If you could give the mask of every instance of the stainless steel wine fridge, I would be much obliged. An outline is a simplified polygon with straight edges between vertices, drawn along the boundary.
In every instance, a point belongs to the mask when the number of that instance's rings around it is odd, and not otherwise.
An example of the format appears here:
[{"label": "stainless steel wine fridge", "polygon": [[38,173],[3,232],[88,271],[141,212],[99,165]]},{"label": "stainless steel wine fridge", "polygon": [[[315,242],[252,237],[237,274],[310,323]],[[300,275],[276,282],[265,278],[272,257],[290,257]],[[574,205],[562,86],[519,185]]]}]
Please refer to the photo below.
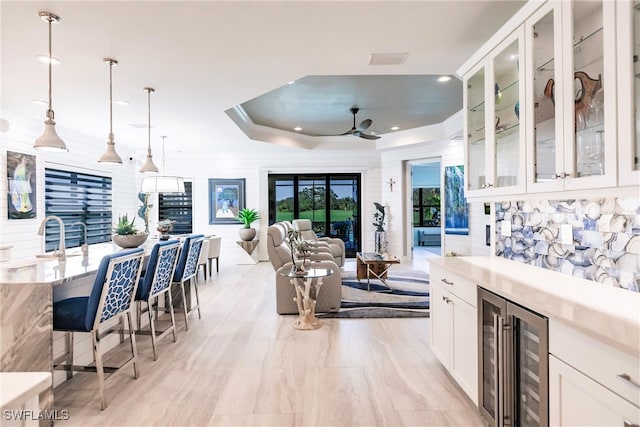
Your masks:
[{"label": "stainless steel wine fridge", "polygon": [[480,413],[488,424],[493,427],[547,427],[549,423],[548,406],[548,322],[546,318],[482,288],[478,288],[479,402]]}]

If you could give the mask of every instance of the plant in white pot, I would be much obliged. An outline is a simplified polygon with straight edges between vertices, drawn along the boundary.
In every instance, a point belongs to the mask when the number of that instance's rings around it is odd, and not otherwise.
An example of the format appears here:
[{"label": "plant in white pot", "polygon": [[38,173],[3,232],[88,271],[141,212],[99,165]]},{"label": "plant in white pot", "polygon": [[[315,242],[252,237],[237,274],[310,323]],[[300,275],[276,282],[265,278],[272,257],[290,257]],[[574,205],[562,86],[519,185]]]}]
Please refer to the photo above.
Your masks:
[{"label": "plant in white pot", "polygon": [[243,223],[243,227],[239,231],[239,236],[241,240],[245,241],[249,241],[253,240],[256,234],[256,230],[253,228],[251,228],[251,224],[260,218],[259,212],[253,209],[244,208],[239,211],[238,216],[236,219]]},{"label": "plant in white pot", "polygon": [[148,237],[148,233],[138,231],[134,225],[135,219],[129,221],[127,213],[118,217],[118,221],[113,228],[112,241],[118,246],[122,248],[134,248],[139,246],[145,242]]}]

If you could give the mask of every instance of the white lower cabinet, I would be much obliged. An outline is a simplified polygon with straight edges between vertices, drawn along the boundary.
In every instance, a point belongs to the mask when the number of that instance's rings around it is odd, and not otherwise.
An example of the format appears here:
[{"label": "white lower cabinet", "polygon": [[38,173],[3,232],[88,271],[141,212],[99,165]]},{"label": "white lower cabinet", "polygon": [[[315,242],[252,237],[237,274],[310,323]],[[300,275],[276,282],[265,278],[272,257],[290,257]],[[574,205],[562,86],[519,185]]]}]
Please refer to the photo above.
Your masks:
[{"label": "white lower cabinet", "polygon": [[477,333],[477,321],[476,296],[477,288],[475,284],[445,270],[438,266],[432,265],[431,270],[431,347],[432,351],[476,405],[478,400]]},{"label": "white lower cabinet", "polygon": [[618,427],[638,427],[640,423],[640,409],[634,405],[550,354],[549,367],[549,398],[550,426],[567,426],[575,427],[579,426]]}]

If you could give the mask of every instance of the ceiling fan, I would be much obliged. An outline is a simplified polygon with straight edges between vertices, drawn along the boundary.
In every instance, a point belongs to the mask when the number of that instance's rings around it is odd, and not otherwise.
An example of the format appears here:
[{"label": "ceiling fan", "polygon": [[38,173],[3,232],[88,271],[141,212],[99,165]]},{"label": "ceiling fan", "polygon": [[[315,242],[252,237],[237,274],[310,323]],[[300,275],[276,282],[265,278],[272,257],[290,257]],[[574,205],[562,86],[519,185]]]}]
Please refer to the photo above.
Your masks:
[{"label": "ceiling fan", "polygon": [[364,139],[371,140],[376,140],[381,138],[380,136],[374,135],[365,134],[364,131],[370,127],[372,123],[372,119],[364,119],[356,128],[356,115],[360,109],[357,107],[353,107],[349,110],[353,115],[353,127],[348,131],[339,135],[349,135],[358,136]]}]

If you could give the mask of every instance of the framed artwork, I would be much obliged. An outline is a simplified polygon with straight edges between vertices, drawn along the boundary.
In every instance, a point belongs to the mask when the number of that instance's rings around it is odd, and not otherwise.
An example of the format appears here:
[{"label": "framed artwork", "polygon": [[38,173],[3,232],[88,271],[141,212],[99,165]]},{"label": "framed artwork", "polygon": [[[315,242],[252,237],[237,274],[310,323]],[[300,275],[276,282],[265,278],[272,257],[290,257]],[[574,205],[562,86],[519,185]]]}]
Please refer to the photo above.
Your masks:
[{"label": "framed artwork", "polygon": [[464,165],[457,166],[448,166],[444,168],[445,210],[445,234],[469,235],[468,214],[468,208],[464,192]]},{"label": "framed artwork", "polygon": [[37,217],[36,190],[36,156],[32,155],[8,151],[7,153],[8,207],[8,219],[28,219]]},{"label": "framed artwork", "polygon": [[236,219],[239,211],[245,207],[245,179],[209,179],[209,224],[222,224],[226,223],[237,224],[241,223]]}]

